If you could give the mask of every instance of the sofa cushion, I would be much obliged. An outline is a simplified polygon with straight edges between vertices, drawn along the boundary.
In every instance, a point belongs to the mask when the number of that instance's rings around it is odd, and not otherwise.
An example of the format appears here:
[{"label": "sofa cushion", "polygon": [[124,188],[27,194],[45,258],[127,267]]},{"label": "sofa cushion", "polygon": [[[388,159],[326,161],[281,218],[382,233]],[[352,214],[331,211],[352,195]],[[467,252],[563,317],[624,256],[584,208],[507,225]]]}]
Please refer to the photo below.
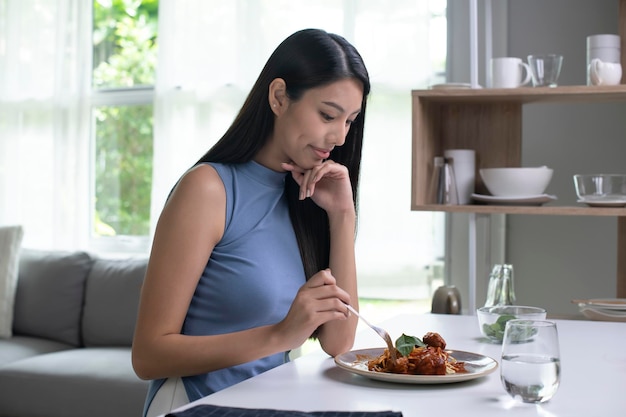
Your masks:
[{"label": "sofa cushion", "polygon": [[2,396],[0,403],[0,415],[16,417],[28,416],[65,417],[80,417],[141,416],[149,382],[139,379],[132,370],[130,348],[80,348],[59,352],[46,354],[18,361],[0,368],[0,392]]},{"label": "sofa cushion", "polygon": [[23,235],[23,228],[19,226],[10,226],[0,227],[0,337],[11,337],[12,333],[13,316],[17,279],[19,254]]},{"label": "sofa cushion", "polygon": [[93,259],[85,252],[45,251],[28,249],[23,249],[20,257],[18,282],[16,294],[13,332],[17,334],[36,336],[76,346],[81,345],[80,334],[80,325],[86,277],[93,263]]},{"label": "sofa cushion", "polygon": [[71,349],[73,349],[73,346],[50,340],[36,337],[22,336],[16,335],[7,339],[0,339],[0,367],[9,363],[22,359],[31,357],[42,354]]},{"label": "sofa cushion", "polygon": [[132,342],[138,308],[140,293],[147,265],[147,259],[96,259],[87,279],[82,327],[84,345],[93,347],[100,346],[131,346]]}]

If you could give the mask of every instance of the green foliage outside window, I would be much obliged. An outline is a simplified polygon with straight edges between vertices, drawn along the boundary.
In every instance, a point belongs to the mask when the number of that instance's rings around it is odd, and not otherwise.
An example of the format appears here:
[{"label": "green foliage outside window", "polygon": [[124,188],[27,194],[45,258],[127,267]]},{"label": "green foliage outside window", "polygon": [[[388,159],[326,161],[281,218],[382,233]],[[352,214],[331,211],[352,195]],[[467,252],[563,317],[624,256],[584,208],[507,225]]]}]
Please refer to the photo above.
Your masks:
[{"label": "green foliage outside window", "polygon": [[[153,145],[153,107],[151,103],[142,105],[121,103],[94,108],[95,126],[95,235],[108,235],[146,236],[149,232]],[[94,5],[93,49],[94,55],[93,90],[130,89],[154,85],[155,81],[158,0],[95,0]]]}]

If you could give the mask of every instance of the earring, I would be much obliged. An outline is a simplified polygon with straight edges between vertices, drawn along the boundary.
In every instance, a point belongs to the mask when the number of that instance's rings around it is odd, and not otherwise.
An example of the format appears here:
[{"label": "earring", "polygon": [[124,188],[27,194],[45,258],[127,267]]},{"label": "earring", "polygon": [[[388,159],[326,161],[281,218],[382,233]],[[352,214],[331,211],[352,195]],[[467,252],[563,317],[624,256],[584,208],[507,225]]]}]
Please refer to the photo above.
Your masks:
[{"label": "earring", "polygon": [[276,107],[278,105],[275,103],[273,103],[273,107]]}]

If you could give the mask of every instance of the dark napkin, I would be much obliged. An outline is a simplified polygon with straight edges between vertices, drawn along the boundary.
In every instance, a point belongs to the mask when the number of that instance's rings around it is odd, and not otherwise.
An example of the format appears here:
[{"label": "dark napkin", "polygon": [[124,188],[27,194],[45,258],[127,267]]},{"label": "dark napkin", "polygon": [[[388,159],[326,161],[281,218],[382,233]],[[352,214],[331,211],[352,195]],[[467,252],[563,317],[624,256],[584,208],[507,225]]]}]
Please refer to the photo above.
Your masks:
[{"label": "dark napkin", "polygon": [[252,409],[228,407],[209,405],[199,405],[180,412],[171,413],[166,415],[166,417],[403,417],[401,412],[386,411],[370,412],[358,411],[354,412],[344,411],[328,411],[306,412],[286,410],[264,409]]}]

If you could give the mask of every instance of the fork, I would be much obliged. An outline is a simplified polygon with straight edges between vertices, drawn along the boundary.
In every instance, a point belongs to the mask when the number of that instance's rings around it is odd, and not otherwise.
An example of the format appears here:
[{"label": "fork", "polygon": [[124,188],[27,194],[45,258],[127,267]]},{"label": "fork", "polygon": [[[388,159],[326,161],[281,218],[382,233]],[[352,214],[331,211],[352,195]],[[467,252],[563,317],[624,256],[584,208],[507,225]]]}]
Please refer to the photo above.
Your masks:
[{"label": "fork", "polygon": [[372,324],[367,320],[349,304],[346,305],[349,311],[359,318],[368,326],[372,329],[386,342],[391,358],[392,362],[396,362],[397,357],[396,356],[396,350],[394,346],[390,336],[386,330]]}]

